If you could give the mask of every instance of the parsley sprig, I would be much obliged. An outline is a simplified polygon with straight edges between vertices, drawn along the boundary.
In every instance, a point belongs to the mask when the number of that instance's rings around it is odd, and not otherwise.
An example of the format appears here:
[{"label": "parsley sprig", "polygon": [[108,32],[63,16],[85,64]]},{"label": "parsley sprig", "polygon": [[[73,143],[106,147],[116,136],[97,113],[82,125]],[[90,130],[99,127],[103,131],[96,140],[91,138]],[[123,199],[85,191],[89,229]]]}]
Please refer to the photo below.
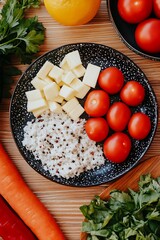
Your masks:
[{"label": "parsley sprig", "polygon": [[113,190],[110,194],[110,198],[106,201],[101,200],[99,196],[97,196],[93,199],[89,205],[84,205],[79,208],[83,214],[88,221],[82,223],[82,231],[88,233],[87,240],[160,240],[160,177],[156,178],[152,178],[150,174],[140,176],[139,187],[139,191],[136,192],[129,188],[127,192],[117,190]]},{"label": "parsley sprig", "polygon": [[44,41],[44,26],[38,20],[37,16],[30,18],[25,18],[25,13],[30,7],[37,8],[40,6],[40,0],[7,0],[3,7],[1,11],[0,20],[0,60],[1,72],[3,77],[0,78],[0,83],[1,95],[2,93],[2,87],[6,84],[11,83],[10,75],[15,75],[21,73],[15,68],[10,66],[10,60],[13,55],[19,58],[20,62],[25,64],[29,64],[36,55],[40,48],[40,46]]}]

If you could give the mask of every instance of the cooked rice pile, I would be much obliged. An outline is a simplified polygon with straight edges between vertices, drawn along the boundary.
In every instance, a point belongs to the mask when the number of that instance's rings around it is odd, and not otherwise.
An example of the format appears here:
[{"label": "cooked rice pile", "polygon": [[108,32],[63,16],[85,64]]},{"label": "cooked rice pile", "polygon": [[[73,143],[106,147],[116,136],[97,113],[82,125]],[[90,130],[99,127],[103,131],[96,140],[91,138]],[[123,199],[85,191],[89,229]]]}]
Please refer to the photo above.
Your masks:
[{"label": "cooked rice pile", "polygon": [[67,179],[71,177],[77,176],[84,171],[89,170],[104,164],[105,160],[103,156],[103,152],[102,148],[93,141],[89,139],[85,132],[84,125],[86,121],[84,119],[80,119],[76,121],[71,120],[65,113],[58,114],[46,112],[39,118],[32,122],[28,122],[24,129],[24,137],[23,144],[28,150],[32,152],[37,160],[41,160],[44,169],[49,171],[52,176],[63,177]]}]

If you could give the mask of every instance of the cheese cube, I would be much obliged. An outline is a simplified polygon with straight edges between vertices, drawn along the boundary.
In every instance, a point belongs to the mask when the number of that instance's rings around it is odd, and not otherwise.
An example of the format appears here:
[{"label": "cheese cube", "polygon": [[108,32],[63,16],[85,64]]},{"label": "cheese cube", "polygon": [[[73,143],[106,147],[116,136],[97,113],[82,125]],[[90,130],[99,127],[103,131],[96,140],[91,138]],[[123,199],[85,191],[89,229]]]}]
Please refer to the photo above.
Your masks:
[{"label": "cheese cube", "polygon": [[61,82],[62,75],[64,71],[62,71],[64,70],[54,65],[53,69],[48,73],[50,74],[48,74],[50,78],[54,79],[57,83],[57,84]]},{"label": "cheese cube", "polygon": [[64,99],[68,101],[69,100],[74,97],[75,93],[76,93],[71,87],[64,85],[63,85],[60,90],[59,95],[64,98]]},{"label": "cheese cube", "polygon": [[76,51],[73,51],[69,53],[66,55],[66,59],[70,69],[73,69],[77,67],[82,64],[79,52],[77,51],[79,50],[74,50]]},{"label": "cheese cube", "polygon": [[82,81],[83,86],[82,87],[76,94],[75,96],[78,98],[83,99],[86,95],[90,89],[90,87],[84,84],[83,83]]},{"label": "cheese cube", "polygon": [[78,101],[75,97],[71,99],[62,106],[62,109],[68,114],[74,109],[75,109],[78,104],[80,103]]},{"label": "cheese cube", "polygon": [[58,96],[54,98],[54,101],[60,103],[62,103],[64,99],[64,98],[58,95]]},{"label": "cheese cube", "polygon": [[38,77],[42,79],[44,79],[49,73],[54,66],[51,62],[47,61],[46,61],[41,68],[37,74]]},{"label": "cheese cube", "polygon": [[51,83],[46,86],[45,86],[43,90],[44,90],[44,94],[47,100],[51,101],[55,101],[53,100],[58,96],[60,88],[59,87],[55,82],[53,82]]},{"label": "cheese cube", "polygon": [[42,90],[47,84],[47,83],[36,76],[31,82],[32,85],[37,89]]},{"label": "cheese cube", "polygon": [[98,77],[101,69],[100,67],[89,63],[86,70],[85,74],[83,78],[83,83],[84,83],[89,86],[93,88],[95,88],[95,87],[97,83]]},{"label": "cheese cube", "polygon": [[27,104],[27,111],[30,112],[34,111],[40,108],[45,107],[47,106],[47,102],[43,99],[37,99],[39,100],[32,101],[28,101]]},{"label": "cheese cube", "polygon": [[28,100],[28,101],[32,101],[40,99],[42,99],[44,95],[42,93],[38,88],[37,90],[33,90],[25,92],[26,96]]},{"label": "cheese cube", "polygon": [[60,104],[56,103],[57,102],[48,101],[50,111],[53,112],[57,113],[61,113],[62,112],[62,108]]},{"label": "cheese cube", "polygon": [[75,74],[77,78],[80,78],[84,76],[86,70],[85,69],[83,65],[79,65],[79,66],[73,69],[72,70],[74,74]]},{"label": "cheese cube", "polygon": [[84,86],[84,83],[79,79],[75,78],[77,79],[74,79],[70,85],[71,89],[72,88],[77,92],[83,91],[82,90]]},{"label": "cheese cube", "polygon": [[46,106],[41,108],[40,108],[36,110],[35,110],[32,112],[35,117],[37,117],[41,115],[44,111],[48,110],[48,106]]},{"label": "cheese cube", "polygon": [[45,82],[48,83],[48,84],[53,82],[55,80],[52,79],[48,76],[47,75],[44,79]]},{"label": "cheese cube", "polygon": [[76,106],[71,112],[68,113],[68,114],[73,120],[77,120],[83,113],[84,112],[84,108],[79,104],[77,105]]},{"label": "cheese cube", "polygon": [[63,76],[62,80],[65,84],[70,85],[70,83],[77,77],[70,71],[68,72]]},{"label": "cheese cube", "polygon": [[66,57],[64,57],[60,64],[60,67],[66,72],[70,71],[70,69],[66,59]]}]

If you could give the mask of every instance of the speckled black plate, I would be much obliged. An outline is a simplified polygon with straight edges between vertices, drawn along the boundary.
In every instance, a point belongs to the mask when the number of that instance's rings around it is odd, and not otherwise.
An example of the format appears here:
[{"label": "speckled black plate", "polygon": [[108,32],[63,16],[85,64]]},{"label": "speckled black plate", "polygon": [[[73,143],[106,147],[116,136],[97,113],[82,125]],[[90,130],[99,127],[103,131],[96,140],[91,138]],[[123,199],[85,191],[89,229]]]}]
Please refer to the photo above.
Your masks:
[{"label": "speckled black plate", "polygon": [[[157,104],[155,95],[145,75],[137,65],[127,57],[121,53],[109,47],[92,43],[81,43],[75,44],[66,45],[51,51],[42,56],[30,65],[21,77],[16,87],[11,101],[10,112],[10,117],[11,127],[14,139],[23,157],[31,167],[39,173],[51,180],[61,184],[75,186],[90,186],[102,184],[115,179],[127,172],[135,166],[146,152],[150,145],[155,134],[157,123]],[[47,59],[57,65],[58,65],[65,55],[65,54],[74,50],[79,50],[83,64],[86,67],[88,63],[92,63],[98,65],[103,69],[110,66],[117,66],[123,73],[125,77],[125,81],[127,81],[135,79],[145,87],[146,95],[143,104],[136,108],[132,108],[132,112],[140,111],[149,115],[152,121],[152,128],[150,133],[146,139],[142,141],[136,141],[132,139],[132,149],[128,158],[124,163],[118,164],[114,164],[106,159],[105,165],[101,166],[100,168],[84,172],[80,176],[68,179],[60,178],[50,175],[49,172],[44,170],[40,161],[36,161],[33,155],[23,147],[22,142],[24,135],[23,129],[26,124],[34,118],[32,114],[27,112],[26,107],[27,103],[25,93],[33,88],[30,82]],[[119,100],[119,95],[111,96],[111,102]]]},{"label": "speckled black plate", "polygon": [[[106,0],[107,2],[107,6],[110,18],[112,23],[121,39],[126,45],[127,47],[136,53],[146,58],[153,59],[151,60],[156,60],[160,61],[160,53],[153,54],[145,52],[141,49],[138,46],[135,40],[134,33],[137,25],[135,24],[129,24],[122,19],[119,14],[117,6],[118,0]],[[155,16],[150,16],[153,17]]]}]

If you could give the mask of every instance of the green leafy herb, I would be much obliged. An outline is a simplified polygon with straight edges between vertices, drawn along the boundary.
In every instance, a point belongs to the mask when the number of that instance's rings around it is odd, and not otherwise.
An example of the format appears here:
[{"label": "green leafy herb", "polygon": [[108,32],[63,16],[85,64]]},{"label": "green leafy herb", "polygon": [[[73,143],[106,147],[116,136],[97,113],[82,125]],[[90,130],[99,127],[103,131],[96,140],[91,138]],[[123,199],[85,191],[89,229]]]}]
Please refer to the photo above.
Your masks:
[{"label": "green leafy herb", "polygon": [[[38,18],[36,16],[31,18],[25,18],[25,11],[32,7],[36,8],[39,7],[41,0],[7,0],[3,7],[1,11],[0,20],[0,59],[1,73],[2,73],[0,80],[0,89],[2,94],[2,88],[4,84],[8,83],[5,78],[2,77],[8,75],[8,67],[6,72],[5,66],[9,66],[11,57],[13,55],[18,57],[21,63],[30,63],[36,55],[35,55],[39,50],[40,45],[44,42],[44,28],[42,23],[38,22]],[[15,75],[15,70],[14,73]]]},{"label": "green leafy herb", "polygon": [[110,193],[110,198],[106,201],[101,200],[100,197],[96,196],[89,205],[85,205],[80,207],[81,212],[88,221],[82,223],[82,232],[88,233],[87,240],[160,240],[160,177],[155,179],[149,174],[140,177],[139,186],[139,190],[140,191],[136,192],[131,189],[128,189],[128,192],[124,192],[115,190]]}]

